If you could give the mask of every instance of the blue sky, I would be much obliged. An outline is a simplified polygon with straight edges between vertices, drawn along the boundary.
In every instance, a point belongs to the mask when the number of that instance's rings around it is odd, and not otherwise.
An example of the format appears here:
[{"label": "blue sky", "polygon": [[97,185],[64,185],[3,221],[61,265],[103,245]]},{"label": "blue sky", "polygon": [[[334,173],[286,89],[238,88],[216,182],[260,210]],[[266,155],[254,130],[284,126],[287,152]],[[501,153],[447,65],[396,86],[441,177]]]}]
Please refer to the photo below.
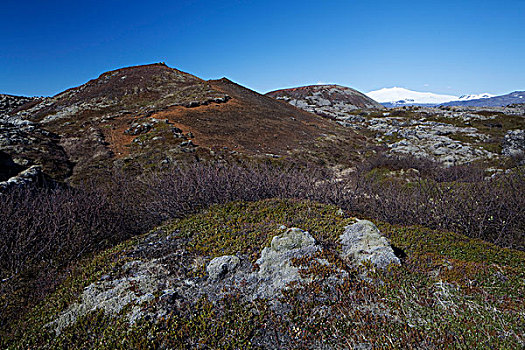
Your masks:
[{"label": "blue sky", "polygon": [[0,93],[27,95],[52,95],[96,77],[102,72],[126,66],[164,61],[171,66],[207,79],[226,77],[259,92],[320,82],[341,84],[366,92],[384,87],[399,86],[414,90],[450,94],[478,93],[485,92],[499,94],[525,89],[525,0],[511,1],[447,1],[337,1],[272,1],[136,1],[132,0],[80,1],[3,0],[0,15]]}]

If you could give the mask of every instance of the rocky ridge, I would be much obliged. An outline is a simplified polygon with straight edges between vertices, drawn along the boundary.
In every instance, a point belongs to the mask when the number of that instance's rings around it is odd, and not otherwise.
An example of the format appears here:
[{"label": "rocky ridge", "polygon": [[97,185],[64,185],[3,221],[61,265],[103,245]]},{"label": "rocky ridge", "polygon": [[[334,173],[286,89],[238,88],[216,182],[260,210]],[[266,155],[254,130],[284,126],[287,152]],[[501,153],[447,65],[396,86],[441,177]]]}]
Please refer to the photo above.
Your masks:
[{"label": "rocky ridge", "polygon": [[15,110],[37,99],[32,97],[19,96],[0,94],[0,118],[2,118],[9,114]]},{"label": "rocky ridge", "polygon": [[352,88],[336,85],[312,85],[302,87],[272,91],[266,94],[266,95],[289,103],[294,106],[315,114],[334,118],[345,115],[346,113],[360,109],[366,109],[370,108],[379,109],[383,109],[383,106],[369,97]]},{"label": "rocky ridge", "polygon": [[66,153],[60,144],[60,137],[57,135],[42,128],[37,124],[29,121],[21,120],[0,118],[0,163],[2,166],[0,172],[0,181],[9,181],[0,186],[3,188],[13,187],[11,185],[18,184],[22,185],[32,182],[39,182],[35,179],[51,176],[57,180],[62,180],[69,176],[72,168]]},{"label": "rocky ridge", "polygon": [[[130,67],[108,72],[78,87],[70,89],[52,97],[37,99],[9,111],[2,118],[2,122],[51,133],[56,136],[53,140],[65,155],[70,173],[60,173],[56,180],[77,183],[93,177],[100,178],[114,170],[139,173],[147,169],[159,169],[174,164],[206,159],[225,161],[232,158],[253,157],[271,158],[315,156],[319,139],[335,150],[343,142],[346,148],[355,150],[362,139],[350,130],[345,130],[332,122],[284,104],[245,88],[226,79],[206,81],[162,64],[152,64],[143,66]],[[56,173],[48,173],[48,167],[39,155],[35,155],[28,163],[42,165],[45,173],[55,178]],[[19,158],[14,148],[0,148],[13,158]],[[289,137],[291,129],[295,130],[293,136]]]}]

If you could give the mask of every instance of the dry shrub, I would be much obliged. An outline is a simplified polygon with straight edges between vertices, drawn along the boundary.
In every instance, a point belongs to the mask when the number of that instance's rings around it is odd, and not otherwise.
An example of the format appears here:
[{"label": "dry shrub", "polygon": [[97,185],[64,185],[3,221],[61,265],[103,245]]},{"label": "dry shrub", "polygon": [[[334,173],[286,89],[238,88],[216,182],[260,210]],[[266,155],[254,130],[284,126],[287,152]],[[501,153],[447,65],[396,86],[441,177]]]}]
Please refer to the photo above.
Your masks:
[{"label": "dry shrub", "polygon": [[[371,168],[387,165],[391,169],[413,167],[407,159],[402,166],[391,160],[377,160],[372,166],[362,167],[346,179],[332,180],[324,169],[303,167],[287,167],[258,164],[233,165],[195,164],[184,167],[175,167],[161,173],[154,173],[137,178],[115,175],[104,185],[86,184],[78,188],[36,189],[21,189],[0,195],[0,233],[3,243],[0,247],[0,300],[9,300],[0,307],[0,325],[7,319],[20,316],[24,309],[39,301],[60,282],[66,267],[85,255],[95,253],[137,234],[142,233],[171,218],[181,217],[212,205],[238,200],[253,201],[269,198],[290,198],[305,199],[336,205],[356,215],[374,218],[395,224],[408,225],[419,224],[427,227],[453,231],[508,247],[524,249],[525,215],[525,176],[520,171],[488,180],[483,179],[475,168],[461,167],[438,171],[434,164],[416,161],[420,177],[410,183],[397,180],[378,180],[366,175]],[[7,295],[20,295],[21,301],[14,300]]]},{"label": "dry shrub", "polygon": [[[491,178],[485,178],[484,170],[480,166],[471,164],[443,168],[430,161],[407,157],[390,157],[380,156],[360,168],[353,180],[356,184],[352,211],[394,224],[407,225],[417,224],[432,228],[457,232],[473,238],[479,238],[502,246],[525,250],[525,176],[520,169],[515,169],[511,173]],[[367,175],[373,168],[385,168],[391,170],[416,169],[420,176],[409,183],[388,179],[378,179]]]}]

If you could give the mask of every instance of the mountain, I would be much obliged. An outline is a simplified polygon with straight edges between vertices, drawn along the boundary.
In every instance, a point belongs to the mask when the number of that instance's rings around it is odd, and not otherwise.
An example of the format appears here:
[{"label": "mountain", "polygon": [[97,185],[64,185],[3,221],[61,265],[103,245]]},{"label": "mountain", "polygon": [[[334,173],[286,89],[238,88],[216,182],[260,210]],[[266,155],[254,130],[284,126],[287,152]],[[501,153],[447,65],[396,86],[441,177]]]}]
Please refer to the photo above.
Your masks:
[{"label": "mountain", "polygon": [[458,98],[459,101],[464,101],[473,100],[482,99],[494,97],[496,96],[488,93],[482,93],[480,94],[475,94],[463,95]]},{"label": "mountain", "polygon": [[366,93],[367,96],[381,103],[387,107],[392,107],[408,105],[435,105],[454,100],[458,100],[459,97],[451,95],[443,95],[427,92],[422,92],[412,91],[404,88],[396,87],[384,88]]},{"label": "mountain", "polygon": [[[8,119],[17,123],[32,123],[33,127],[45,129],[54,135],[53,144],[59,143],[73,167],[72,180],[78,181],[112,168],[126,169],[135,171],[189,160],[236,156],[242,154],[247,156],[276,157],[299,155],[303,157],[318,149],[313,146],[318,139],[334,133],[351,148],[363,140],[352,131],[341,127],[333,122],[245,88],[226,79],[206,81],[187,73],[169,67],[163,64],[151,64],[125,68],[107,72],[81,86],[69,89],[52,97],[35,100],[11,112]],[[42,159],[26,159],[26,164],[42,164]],[[65,178],[67,171],[61,171],[60,180]]]},{"label": "mountain", "polygon": [[286,102],[297,107],[316,114],[325,116],[334,117],[341,114],[359,109],[381,109],[384,107],[369,97],[354,89],[347,87],[336,85],[312,85],[301,87],[277,90],[267,93],[266,95]]},{"label": "mountain", "polygon": [[505,95],[493,96],[485,98],[472,99],[464,100],[452,101],[441,104],[444,106],[458,106],[481,107],[501,107],[513,104],[525,103],[525,91],[516,91]]}]

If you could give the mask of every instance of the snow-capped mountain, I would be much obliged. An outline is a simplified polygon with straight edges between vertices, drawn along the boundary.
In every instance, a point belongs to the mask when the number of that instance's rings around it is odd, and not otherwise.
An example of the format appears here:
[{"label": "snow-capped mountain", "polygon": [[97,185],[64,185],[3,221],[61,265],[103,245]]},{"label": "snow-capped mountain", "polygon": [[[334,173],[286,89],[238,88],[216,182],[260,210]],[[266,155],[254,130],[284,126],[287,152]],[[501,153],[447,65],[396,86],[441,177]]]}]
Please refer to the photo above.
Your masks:
[{"label": "snow-capped mountain", "polygon": [[500,95],[487,98],[473,99],[467,100],[451,101],[443,104],[443,106],[459,106],[482,107],[499,107],[506,106],[510,104],[521,104],[525,103],[525,91],[515,91],[505,95]]},{"label": "snow-capped mountain", "polygon": [[464,101],[482,99],[489,98],[497,96],[487,93],[482,93],[480,94],[475,94],[463,95],[458,98],[458,101]]},{"label": "snow-capped mountain", "polygon": [[420,105],[434,105],[452,101],[459,100],[459,96],[449,95],[444,95],[427,92],[418,92],[399,87],[394,87],[390,88],[385,88],[378,90],[368,92],[366,95],[386,106]]}]

